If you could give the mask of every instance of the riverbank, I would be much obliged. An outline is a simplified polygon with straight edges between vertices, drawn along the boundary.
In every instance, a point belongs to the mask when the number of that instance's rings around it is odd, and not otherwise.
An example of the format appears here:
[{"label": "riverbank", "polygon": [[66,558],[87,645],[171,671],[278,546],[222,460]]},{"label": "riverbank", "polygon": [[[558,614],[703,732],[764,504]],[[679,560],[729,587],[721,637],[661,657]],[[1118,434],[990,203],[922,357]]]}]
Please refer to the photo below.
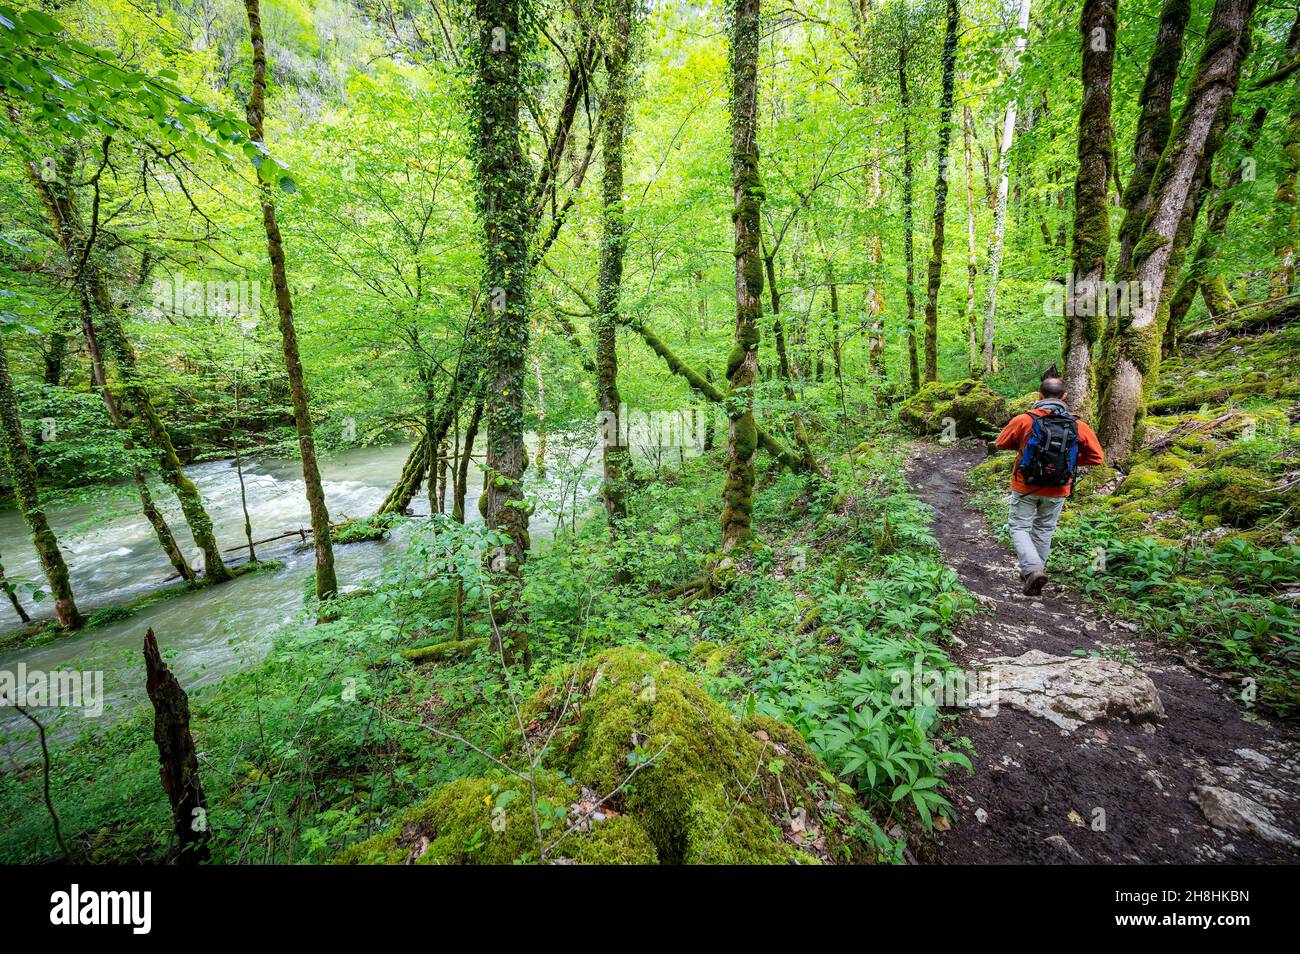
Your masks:
[{"label": "riverbank", "polygon": [[[686,605],[662,595],[700,572],[700,556],[716,545],[721,469],[717,453],[693,460],[635,492],[630,523],[614,545],[598,520],[537,545],[525,586],[533,667],[507,682],[489,651],[435,664],[413,664],[400,653],[448,637],[454,626],[452,578],[464,583],[466,638],[487,636],[476,527],[416,528],[404,552],[385,566],[372,593],[346,601],[337,621],[314,627],[302,616],[279,631],[261,663],[191,692],[216,861],[323,861],[385,828],[399,813],[442,783],[483,773],[491,764],[480,753],[503,754],[512,739],[511,700],[529,696],[547,670],[612,646],[636,644],[673,658],[734,714],[772,717],[792,723],[834,774],[855,786],[864,806],[855,831],[881,859],[902,860],[907,833],[922,830],[946,810],[936,783],[966,758],[941,744],[945,721],[936,708],[891,706],[888,667],[910,668],[918,652],[928,665],[943,666],[945,634],[971,607],[937,557],[925,512],[903,484],[900,448],[885,434],[834,451],[831,480],[815,488],[787,473],[766,471],[756,500],[765,541],[731,591]],[[91,743],[77,741],[54,757],[56,811],[79,859],[155,861],[166,855],[169,818],[159,783],[147,712],[139,712]],[[41,796],[39,765],[0,775],[0,813],[16,821],[0,838],[0,860],[32,860],[56,854]],[[868,728],[854,717],[863,697],[879,703],[878,718]],[[616,587],[609,582],[620,564],[632,569],[633,582]]]}]

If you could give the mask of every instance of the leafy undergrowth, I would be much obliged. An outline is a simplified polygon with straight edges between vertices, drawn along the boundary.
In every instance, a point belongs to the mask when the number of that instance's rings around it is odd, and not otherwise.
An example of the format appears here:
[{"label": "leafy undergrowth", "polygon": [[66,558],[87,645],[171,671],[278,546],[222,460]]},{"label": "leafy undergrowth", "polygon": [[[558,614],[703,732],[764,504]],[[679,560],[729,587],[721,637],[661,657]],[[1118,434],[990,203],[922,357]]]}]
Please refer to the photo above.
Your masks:
[{"label": "leafy undergrowth", "polygon": [[[925,510],[905,489],[898,439],[882,433],[869,443],[822,450],[832,476],[816,483],[760,465],[755,522],[762,536],[729,591],[693,601],[667,597],[673,587],[700,575],[717,540],[722,463],[714,452],[633,489],[629,519],[612,545],[602,520],[592,520],[540,547],[528,564],[526,594],[532,667],[506,675],[488,647],[480,551],[492,542],[483,529],[444,522],[415,533],[408,553],[365,592],[340,602],[328,624],[287,626],[262,664],[194,693],[192,703],[215,862],[322,862],[399,825],[391,850],[414,859],[436,841],[436,860],[537,860],[537,831],[507,851],[519,829],[492,827],[492,808],[519,797],[517,773],[522,743],[517,711],[538,691],[610,647],[632,645],[661,655],[713,699],[744,741],[693,803],[702,821],[692,833],[668,828],[651,812],[610,842],[607,859],[689,861],[760,857],[764,860],[902,860],[906,836],[948,812],[942,782],[955,765],[970,769],[961,740],[948,740],[939,708],[898,696],[896,674],[951,669],[943,648],[950,630],[972,604],[938,557]],[[78,861],[157,861],[168,855],[170,818],[158,780],[149,714],[139,716],[54,752],[52,788],[66,841]],[[0,774],[0,861],[33,861],[58,856],[42,799],[38,764]],[[645,752],[634,742],[590,778],[559,749],[541,765],[553,774],[548,811],[528,818],[545,842],[565,833],[579,807],[613,779],[620,761],[630,775]],[[429,797],[482,806],[460,829],[429,827],[411,843],[400,832]],[[600,807],[606,818],[619,818],[655,787],[650,764]],[[740,762],[763,764],[760,785],[769,810],[753,814]],[[745,829],[772,836],[740,847],[714,837],[710,825],[729,831],[740,814]],[[400,654],[443,641],[452,648],[416,665]],[[809,758],[776,753],[761,744],[763,735],[790,754],[807,742]],[[806,778],[778,798],[785,783],[812,764]],[[632,582],[610,583],[621,567]]]}]

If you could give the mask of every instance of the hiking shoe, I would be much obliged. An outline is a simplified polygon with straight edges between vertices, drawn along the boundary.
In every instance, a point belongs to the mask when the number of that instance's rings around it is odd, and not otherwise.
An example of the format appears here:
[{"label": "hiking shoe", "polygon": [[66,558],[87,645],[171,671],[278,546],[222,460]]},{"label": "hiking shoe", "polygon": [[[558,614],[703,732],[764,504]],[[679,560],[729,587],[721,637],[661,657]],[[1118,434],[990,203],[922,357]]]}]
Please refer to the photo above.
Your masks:
[{"label": "hiking shoe", "polygon": [[1039,596],[1042,592],[1048,580],[1048,574],[1044,571],[1041,570],[1030,573],[1026,578],[1023,590],[1024,595],[1035,597]]}]

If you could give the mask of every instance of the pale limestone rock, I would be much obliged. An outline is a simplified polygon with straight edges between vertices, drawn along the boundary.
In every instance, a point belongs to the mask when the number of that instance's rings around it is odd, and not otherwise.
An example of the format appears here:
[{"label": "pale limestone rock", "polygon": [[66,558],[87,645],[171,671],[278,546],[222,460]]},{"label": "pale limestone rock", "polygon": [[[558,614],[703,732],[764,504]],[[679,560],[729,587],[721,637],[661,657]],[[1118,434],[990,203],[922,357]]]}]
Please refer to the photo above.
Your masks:
[{"label": "pale limestone rock", "polygon": [[1134,667],[1099,657],[1059,657],[1037,650],[1030,650],[1017,657],[997,657],[977,664],[977,668],[990,670],[987,690],[980,679],[981,690],[970,697],[969,703],[984,715],[1002,706],[1009,706],[1047,720],[1069,732],[1086,723],[1105,718],[1147,723],[1162,719],[1165,714],[1158,690],[1150,678]]}]

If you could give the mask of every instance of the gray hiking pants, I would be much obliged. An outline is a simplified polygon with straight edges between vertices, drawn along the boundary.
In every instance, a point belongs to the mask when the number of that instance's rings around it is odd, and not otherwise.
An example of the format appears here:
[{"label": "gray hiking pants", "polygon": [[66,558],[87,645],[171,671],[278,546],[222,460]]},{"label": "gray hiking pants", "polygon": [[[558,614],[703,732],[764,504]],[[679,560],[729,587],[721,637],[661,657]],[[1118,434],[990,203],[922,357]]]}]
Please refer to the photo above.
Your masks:
[{"label": "gray hiking pants", "polygon": [[1067,498],[1018,493],[1013,491],[1009,503],[1009,527],[1011,539],[1016,551],[1022,576],[1045,568],[1050,552],[1053,534]]}]

